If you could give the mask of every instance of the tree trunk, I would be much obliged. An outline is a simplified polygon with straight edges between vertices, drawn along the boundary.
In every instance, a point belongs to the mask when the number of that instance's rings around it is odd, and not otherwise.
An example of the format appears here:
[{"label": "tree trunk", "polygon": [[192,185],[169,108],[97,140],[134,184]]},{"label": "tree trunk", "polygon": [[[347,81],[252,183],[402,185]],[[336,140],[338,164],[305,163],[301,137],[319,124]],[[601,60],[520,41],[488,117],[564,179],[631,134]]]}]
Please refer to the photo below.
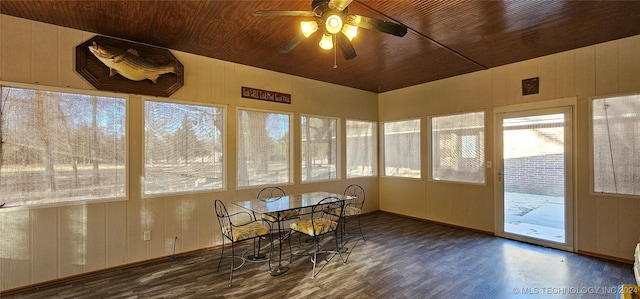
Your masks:
[{"label": "tree trunk", "polygon": [[97,123],[97,97],[93,96],[92,99],[92,130],[91,153],[91,157],[93,169],[92,178],[93,178],[92,182],[93,186],[99,186],[100,182],[99,171],[99,164],[97,150],[98,152],[98,143],[97,132],[98,128]]},{"label": "tree trunk", "polygon": [[306,147],[305,151],[306,155],[305,160],[305,167],[306,179],[311,181],[312,177],[313,151],[311,139],[311,133],[309,119],[308,117],[304,117],[306,118],[305,127],[305,147]]},{"label": "tree trunk", "polygon": [[270,151],[264,148],[272,148],[270,143],[271,139],[268,135],[267,126],[267,120],[268,114],[264,113],[260,113],[253,115],[248,120],[250,128],[252,149],[254,162],[255,172],[264,174],[269,172]]},{"label": "tree trunk", "polygon": [[[246,153],[246,145],[244,140],[245,138],[244,134],[240,134],[236,133],[237,140],[236,140],[238,152],[237,153],[238,156],[237,161],[237,172],[238,170],[237,179],[237,186],[248,186],[250,183],[248,173],[248,161]],[[242,116],[239,116],[237,121],[238,123],[242,122]]]},{"label": "tree trunk", "polygon": [[78,167],[78,154],[75,145],[73,141],[71,130],[66,116],[62,110],[59,99],[57,99],[57,109],[59,117],[61,124],[64,128],[66,133],[68,148],[71,155],[71,160],[70,162],[72,167],[73,173],[73,183],[76,188],[80,186],[79,180]]},{"label": "tree trunk", "polygon": [[45,170],[45,181],[48,191],[54,192],[56,191],[55,174],[53,156],[53,151],[51,137],[49,130],[49,120],[47,116],[47,111],[44,100],[44,96],[41,91],[36,91],[36,123],[39,136],[43,144],[43,152],[42,157]]},{"label": "tree trunk", "polygon": [[[1,175],[1,171],[3,164],[4,159],[3,154],[4,134],[3,130],[4,126],[4,116],[6,104],[7,101],[8,103],[9,92],[7,91],[5,96],[5,91],[0,88],[1,93],[0,96],[0,175]],[[1,180],[1,176],[0,177]]]}]

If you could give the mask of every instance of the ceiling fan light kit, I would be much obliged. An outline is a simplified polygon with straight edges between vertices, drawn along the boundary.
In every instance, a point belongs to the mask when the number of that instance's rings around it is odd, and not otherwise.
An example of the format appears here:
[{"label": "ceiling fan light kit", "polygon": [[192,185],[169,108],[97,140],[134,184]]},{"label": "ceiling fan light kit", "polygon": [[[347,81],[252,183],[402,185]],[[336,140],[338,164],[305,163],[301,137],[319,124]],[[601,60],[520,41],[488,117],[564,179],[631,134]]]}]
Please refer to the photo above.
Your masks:
[{"label": "ceiling fan light kit", "polygon": [[335,14],[331,14],[330,16],[326,18],[325,25],[327,32],[331,34],[335,34],[341,31],[343,24],[343,22],[339,15]]},{"label": "ceiling fan light kit", "polygon": [[407,32],[407,27],[401,24],[353,14],[348,14],[347,9],[353,0],[312,0],[312,11],[255,10],[253,15],[260,16],[277,15],[281,16],[314,17],[317,21],[300,21],[301,33],[281,49],[280,53],[285,54],[290,52],[301,41],[309,37],[319,29],[319,24],[323,24],[325,28],[322,38],[319,42],[319,46],[323,49],[330,50],[334,48],[335,43],[347,61],[356,57],[356,53],[351,42],[357,34],[358,28],[363,28],[377,31],[400,37],[403,37]]},{"label": "ceiling fan light kit", "polygon": [[351,41],[352,41],[355,36],[356,36],[358,31],[358,27],[357,26],[353,26],[348,24],[344,24],[342,29],[342,33],[346,35],[350,42]]},{"label": "ceiling fan light kit", "polygon": [[303,35],[304,33],[305,38],[307,38],[312,34],[318,30],[318,23],[315,21],[301,21],[301,28]]},{"label": "ceiling fan light kit", "polygon": [[319,43],[320,48],[324,49],[325,50],[329,50],[333,49],[333,42],[332,35],[328,33],[324,33],[323,37],[322,38]]}]

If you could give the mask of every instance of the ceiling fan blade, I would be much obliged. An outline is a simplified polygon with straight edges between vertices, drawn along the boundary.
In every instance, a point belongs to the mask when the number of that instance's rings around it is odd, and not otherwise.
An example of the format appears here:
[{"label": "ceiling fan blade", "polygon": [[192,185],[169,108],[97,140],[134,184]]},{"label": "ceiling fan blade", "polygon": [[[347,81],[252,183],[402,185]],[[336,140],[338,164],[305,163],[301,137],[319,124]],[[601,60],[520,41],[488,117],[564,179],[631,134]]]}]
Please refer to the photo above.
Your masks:
[{"label": "ceiling fan blade", "polygon": [[315,17],[316,15],[317,14],[313,11],[296,11],[276,10],[259,10],[253,12],[253,15],[258,16],[266,16],[270,15],[285,16],[292,16]]},{"label": "ceiling fan blade", "polygon": [[307,38],[304,36],[305,35],[301,33],[294,38],[288,43],[280,49],[280,53],[283,54],[287,54],[301,42]]},{"label": "ceiling fan blade", "polygon": [[354,0],[330,0],[328,5],[329,5],[330,8],[338,11],[342,11]]},{"label": "ceiling fan blade", "polygon": [[395,23],[373,18],[357,15],[348,15],[346,19],[346,23],[355,26],[362,28],[370,29],[393,35],[397,36],[402,37],[407,33],[407,27],[401,24]]},{"label": "ceiling fan blade", "polygon": [[345,60],[350,60],[356,57],[356,52],[351,42],[347,37],[346,35],[341,32],[340,33],[336,35],[337,40],[337,44],[341,51]]}]

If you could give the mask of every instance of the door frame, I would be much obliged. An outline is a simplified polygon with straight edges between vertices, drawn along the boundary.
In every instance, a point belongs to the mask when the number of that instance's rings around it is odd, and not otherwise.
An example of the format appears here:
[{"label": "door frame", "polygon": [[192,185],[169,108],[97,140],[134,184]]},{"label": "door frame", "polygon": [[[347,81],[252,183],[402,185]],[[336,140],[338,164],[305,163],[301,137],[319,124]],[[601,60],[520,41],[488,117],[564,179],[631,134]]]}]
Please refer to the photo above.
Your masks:
[{"label": "door frame", "polygon": [[[577,243],[577,217],[575,217],[577,210],[576,192],[577,188],[576,171],[577,164],[575,152],[576,146],[576,119],[577,97],[567,98],[496,107],[493,108],[494,140],[494,165],[493,169],[494,191],[494,212],[495,218],[494,232],[497,236],[573,252]],[[504,232],[504,184],[500,180],[500,173],[503,166],[502,145],[502,126],[499,122],[503,115],[514,113],[539,112],[544,113],[550,111],[566,113],[568,119],[565,140],[565,191],[565,243],[560,243]]]}]

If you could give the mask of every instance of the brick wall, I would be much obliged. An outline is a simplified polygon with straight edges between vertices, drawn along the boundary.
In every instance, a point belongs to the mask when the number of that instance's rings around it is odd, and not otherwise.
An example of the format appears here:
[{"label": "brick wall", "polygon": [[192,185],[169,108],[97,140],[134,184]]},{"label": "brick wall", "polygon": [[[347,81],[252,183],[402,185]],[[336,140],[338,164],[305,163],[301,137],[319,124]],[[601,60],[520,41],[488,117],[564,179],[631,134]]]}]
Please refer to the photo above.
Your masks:
[{"label": "brick wall", "polygon": [[553,196],[564,196],[564,154],[549,154],[547,155],[533,156],[527,157],[506,159],[504,167],[505,192],[513,192]]}]

